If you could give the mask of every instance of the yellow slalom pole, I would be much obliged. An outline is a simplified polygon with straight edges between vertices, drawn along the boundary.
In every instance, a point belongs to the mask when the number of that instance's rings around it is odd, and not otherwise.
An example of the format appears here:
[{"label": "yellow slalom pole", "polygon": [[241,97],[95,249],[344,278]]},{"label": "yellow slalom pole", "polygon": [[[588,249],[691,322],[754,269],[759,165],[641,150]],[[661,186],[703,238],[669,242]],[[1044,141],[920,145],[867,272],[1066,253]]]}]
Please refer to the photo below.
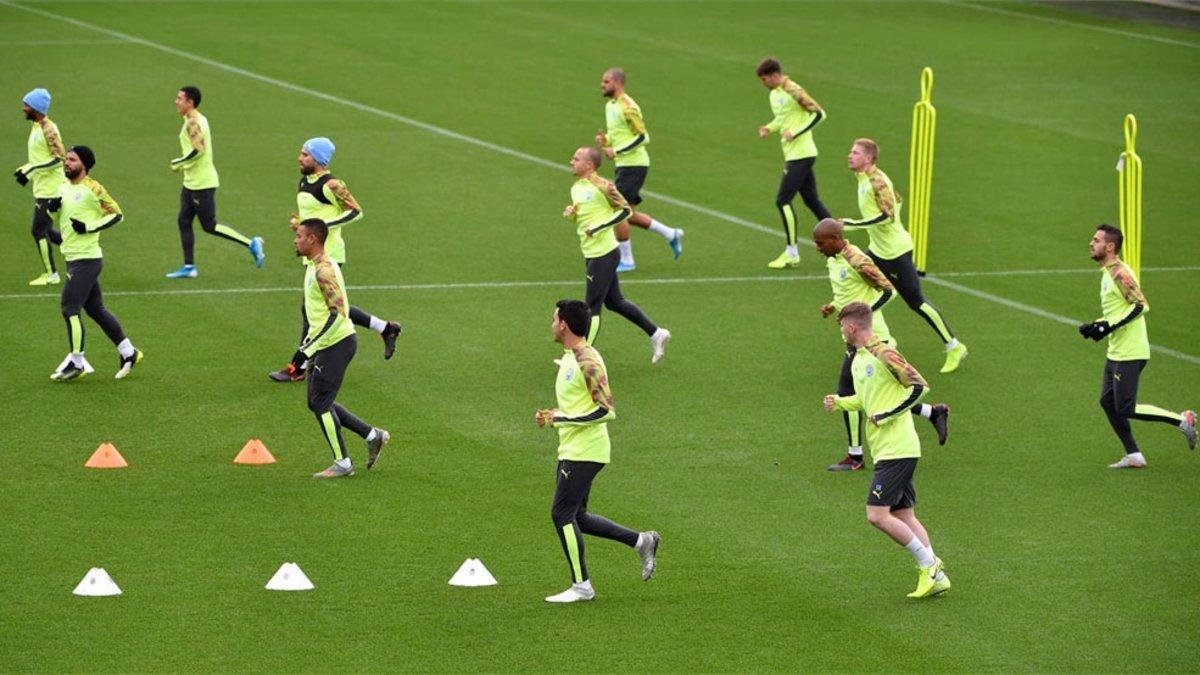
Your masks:
[{"label": "yellow slalom pole", "polygon": [[1124,238],[1122,258],[1132,269],[1140,283],[1140,275],[1142,255],[1142,196],[1143,174],[1142,162],[1136,151],[1137,122],[1134,114],[1127,114],[1124,120],[1125,151],[1120,155],[1117,166],[1118,178],[1119,225]]},{"label": "yellow slalom pole", "polygon": [[926,269],[934,154],[936,133],[936,111],[931,101],[934,79],[932,68],[926,67],[921,71],[920,86],[920,100],[914,105],[912,131],[910,146],[909,230],[913,240],[914,252],[914,263],[919,273],[924,274]]}]

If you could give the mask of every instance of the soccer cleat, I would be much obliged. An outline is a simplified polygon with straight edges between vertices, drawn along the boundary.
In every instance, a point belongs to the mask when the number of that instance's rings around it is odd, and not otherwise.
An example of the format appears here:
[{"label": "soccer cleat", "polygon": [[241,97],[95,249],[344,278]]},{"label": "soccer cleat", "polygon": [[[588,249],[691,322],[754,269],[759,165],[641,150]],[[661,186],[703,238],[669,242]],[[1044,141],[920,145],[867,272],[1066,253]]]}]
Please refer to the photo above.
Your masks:
[{"label": "soccer cleat", "polygon": [[384,429],[374,428],[376,435],[375,439],[367,442],[368,448],[368,454],[367,469],[370,470],[377,460],[382,449],[390,440],[390,433]]},{"label": "soccer cleat", "polygon": [[1130,469],[1145,468],[1147,463],[1142,453],[1137,452],[1124,455],[1119,461],[1109,465],[1109,468],[1120,469]]},{"label": "soccer cleat", "polygon": [[59,274],[56,272],[52,273],[43,273],[29,282],[28,286],[37,286],[58,285],[61,281]]},{"label": "soccer cleat", "polygon": [[936,431],[939,444],[944,446],[947,440],[948,434],[948,418],[950,411],[949,407],[944,404],[936,404],[932,406],[932,412],[930,420]]},{"label": "soccer cleat", "polygon": [[354,475],[354,470],[352,464],[350,467],[344,468],[335,462],[335,463],[325,470],[324,471],[313,474],[313,478],[328,478],[349,477]]},{"label": "soccer cleat", "polygon": [[199,275],[195,265],[189,265],[185,264],[178,269],[172,272],[165,274],[166,278],[176,279],[181,278],[195,278]]},{"label": "soccer cleat", "polygon": [[72,362],[68,362],[65,366],[61,367],[51,374],[50,378],[55,381],[64,382],[85,377],[87,373],[86,370],[76,365]]},{"label": "soccer cleat", "polygon": [[925,568],[919,568],[918,584],[916,589],[906,596],[910,598],[922,598],[936,596],[950,589],[951,585],[948,577],[943,570],[943,564],[940,558],[936,558],[932,566]]},{"label": "soccer cleat", "polygon": [[546,597],[545,602],[560,604],[594,600],[595,592],[588,580],[584,582],[573,584],[570,588],[558,594]]},{"label": "soccer cleat", "polygon": [[940,371],[941,374],[951,373],[957,370],[964,358],[968,355],[968,351],[965,345],[961,342],[953,348],[947,351],[946,359],[943,366]]},{"label": "soccer cleat", "polygon": [[790,255],[786,250],[775,259],[766,265],[772,269],[781,269],[798,267],[800,263],[799,255]]},{"label": "soccer cleat", "polygon": [[135,354],[130,357],[121,357],[119,370],[114,376],[115,379],[124,379],[136,365],[140,364],[144,356],[143,352],[135,349]]},{"label": "soccer cleat", "polygon": [[657,364],[663,358],[666,344],[672,337],[670,331],[660,327],[651,337],[653,349],[652,364]]},{"label": "soccer cleat", "polygon": [[852,455],[848,454],[843,459],[836,463],[827,467],[827,471],[835,472],[852,471],[860,471],[864,466],[864,460],[862,455]]},{"label": "soccer cleat", "polygon": [[685,233],[683,229],[676,228],[673,238],[669,241],[669,245],[673,254],[674,259],[677,260],[681,257],[682,251],[682,239]]},{"label": "soccer cleat", "polygon": [[1180,423],[1179,428],[1186,438],[1190,450],[1195,450],[1197,445],[1197,438],[1196,415],[1195,411],[1187,410],[1182,412],[1183,421]]},{"label": "soccer cleat", "polygon": [[265,254],[263,248],[264,243],[262,237],[254,237],[248,247],[250,253],[254,259],[256,267],[262,268],[265,260]]},{"label": "soccer cleat", "polygon": [[290,363],[280,370],[269,373],[269,378],[274,381],[279,382],[299,382],[305,380],[306,376],[306,370],[298,370]]},{"label": "soccer cleat", "polygon": [[630,272],[636,270],[636,263],[631,263],[627,264],[623,262],[619,262],[619,263],[615,271],[619,273],[624,272]]},{"label": "soccer cleat", "polygon": [[642,561],[642,577],[643,581],[649,581],[652,577],[656,568],[656,553],[661,541],[661,537],[657,531],[648,531],[639,534],[638,541],[635,548]]},{"label": "soccer cleat", "polygon": [[401,334],[403,329],[400,323],[396,322],[388,322],[381,336],[385,344],[384,356],[385,360],[389,360],[393,355],[395,350],[396,340]]}]

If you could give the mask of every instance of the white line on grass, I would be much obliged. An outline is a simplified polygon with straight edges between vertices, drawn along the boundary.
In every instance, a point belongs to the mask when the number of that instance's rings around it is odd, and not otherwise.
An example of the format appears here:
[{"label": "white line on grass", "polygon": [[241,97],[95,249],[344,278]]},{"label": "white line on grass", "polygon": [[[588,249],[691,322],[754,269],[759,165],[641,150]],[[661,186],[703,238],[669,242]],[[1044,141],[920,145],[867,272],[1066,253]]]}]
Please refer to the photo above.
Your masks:
[{"label": "white line on grass", "polygon": [[[32,7],[23,6],[8,0],[0,0],[2,5],[140,44],[149,48],[288,90],[406,124],[439,135],[559,171],[568,171],[565,165],[399,114],[342,97],[329,94],[232,65],[91,23]],[[770,228],[742,218],[680,199],[647,190],[646,194],[662,201],[749,229],[778,237],[784,236],[778,228]],[[1059,317],[1053,320],[1071,320],[1038,308],[934,278],[926,277],[932,282],[957,291],[1046,318]],[[1136,37],[1140,37],[1190,46],[1197,45],[1077,23],[973,5],[947,2],[954,5],[1044,20]],[[1154,345],[1157,350],[1191,361],[1200,362],[1198,358]],[[812,241],[800,237],[799,241],[811,246]],[[763,280],[775,278],[763,276]]]},{"label": "white line on grass", "polygon": [[1179,46],[1194,48],[1200,48],[1200,43],[1187,41],[1123,30],[1087,23],[1000,8],[980,4],[956,2],[949,0],[936,0],[942,3],[982,11],[1068,26],[1100,32]]},{"label": "white line on grass", "polygon": [[90,45],[117,44],[133,44],[133,41],[125,39],[110,39],[108,40],[46,40],[24,41],[0,41],[0,47],[47,46]]}]

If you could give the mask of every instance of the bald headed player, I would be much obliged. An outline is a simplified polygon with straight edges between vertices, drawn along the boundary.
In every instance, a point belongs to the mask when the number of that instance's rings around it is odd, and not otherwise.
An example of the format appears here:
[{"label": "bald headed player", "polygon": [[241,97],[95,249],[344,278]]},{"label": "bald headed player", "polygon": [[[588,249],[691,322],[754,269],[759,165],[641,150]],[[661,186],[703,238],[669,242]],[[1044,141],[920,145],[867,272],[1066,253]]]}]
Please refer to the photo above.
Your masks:
[{"label": "bald headed player", "polygon": [[652,363],[660,362],[672,333],[659,327],[635,304],[622,295],[617,274],[619,255],[614,228],[629,217],[631,210],[623,196],[613,184],[595,173],[602,161],[601,151],[594,147],[580,147],[570,159],[571,172],[577,177],[571,188],[571,203],[563,210],[563,217],[576,223],[582,253],[585,259],[587,284],[586,299],[590,313],[590,327],[585,336],[589,344],[595,344],[600,328],[601,308],[607,308],[621,315],[642,329],[650,338],[653,350]]},{"label": "bald headed player", "polygon": [[62,245],[61,233],[54,228],[55,221],[51,214],[58,209],[59,189],[66,181],[61,165],[65,160],[66,152],[58,127],[48,116],[52,96],[46,89],[38,88],[27,93],[22,100],[24,117],[33,124],[27,143],[27,163],[17,168],[13,175],[18,184],[22,186],[32,183],[32,191],[35,203],[31,231],[39,252],[44,272],[29,282],[30,286],[58,285],[61,280],[56,268],[51,244]]},{"label": "bald headed player", "polygon": [[[825,318],[836,313],[854,301],[867,303],[872,308],[872,328],[876,337],[894,348],[896,344],[884,319],[882,308],[894,298],[894,288],[870,257],[844,238],[843,228],[836,220],[827,218],[820,221],[813,229],[813,240],[818,251],[826,257],[833,294],[832,300],[821,308],[821,316]],[[845,458],[828,467],[828,471],[859,471],[864,465],[862,440],[862,412],[855,410],[843,410],[843,416],[848,438],[848,450]],[[933,405],[922,403],[912,408],[912,412],[930,420],[937,433],[939,445],[944,445],[947,439],[949,407],[942,404]],[[851,367],[856,350],[848,345],[839,380],[837,392],[838,396],[850,396],[855,393]]]},{"label": "bald headed player", "polygon": [[639,105],[625,92],[626,74],[622,68],[609,68],[602,76],[602,93],[608,100],[605,107],[606,131],[596,135],[596,144],[616,165],[614,183],[630,205],[632,214],[626,222],[617,226],[616,231],[621,257],[617,272],[632,271],[635,267],[629,229],[630,224],[658,234],[668,241],[675,259],[681,256],[684,230],[669,227],[636,209],[642,200],[640,193],[648,173],[650,162],[647,149],[650,139]]},{"label": "bald headed player", "polygon": [[920,279],[912,258],[913,245],[911,237],[902,224],[900,214],[902,203],[889,178],[876,164],[879,153],[878,145],[870,139],[860,138],[855,141],[847,158],[849,168],[854,172],[858,182],[858,202],[862,218],[857,220],[843,219],[839,221],[848,229],[866,229],[869,239],[867,253],[891,280],[909,308],[925,319],[945,343],[946,357],[941,373],[955,372],[967,354],[967,348],[956,337],[938,309],[928,302],[922,292]]}]

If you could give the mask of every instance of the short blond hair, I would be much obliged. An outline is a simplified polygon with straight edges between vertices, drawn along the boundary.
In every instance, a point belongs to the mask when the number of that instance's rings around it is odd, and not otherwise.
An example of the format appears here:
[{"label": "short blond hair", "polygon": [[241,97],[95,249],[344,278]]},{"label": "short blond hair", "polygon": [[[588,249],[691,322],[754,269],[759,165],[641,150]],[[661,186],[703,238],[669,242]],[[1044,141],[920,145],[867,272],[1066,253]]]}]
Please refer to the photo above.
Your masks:
[{"label": "short blond hair", "polygon": [[841,309],[838,315],[838,321],[841,322],[849,320],[859,325],[870,325],[873,313],[871,307],[867,303],[860,301],[855,301],[848,304]]},{"label": "short blond hair", "polygon": [[859,138],[855,140],[853,145],[861,147],[871,158],[873,162],[878,159],[879,151],[878,144],[873,140],[869,138]]}]

